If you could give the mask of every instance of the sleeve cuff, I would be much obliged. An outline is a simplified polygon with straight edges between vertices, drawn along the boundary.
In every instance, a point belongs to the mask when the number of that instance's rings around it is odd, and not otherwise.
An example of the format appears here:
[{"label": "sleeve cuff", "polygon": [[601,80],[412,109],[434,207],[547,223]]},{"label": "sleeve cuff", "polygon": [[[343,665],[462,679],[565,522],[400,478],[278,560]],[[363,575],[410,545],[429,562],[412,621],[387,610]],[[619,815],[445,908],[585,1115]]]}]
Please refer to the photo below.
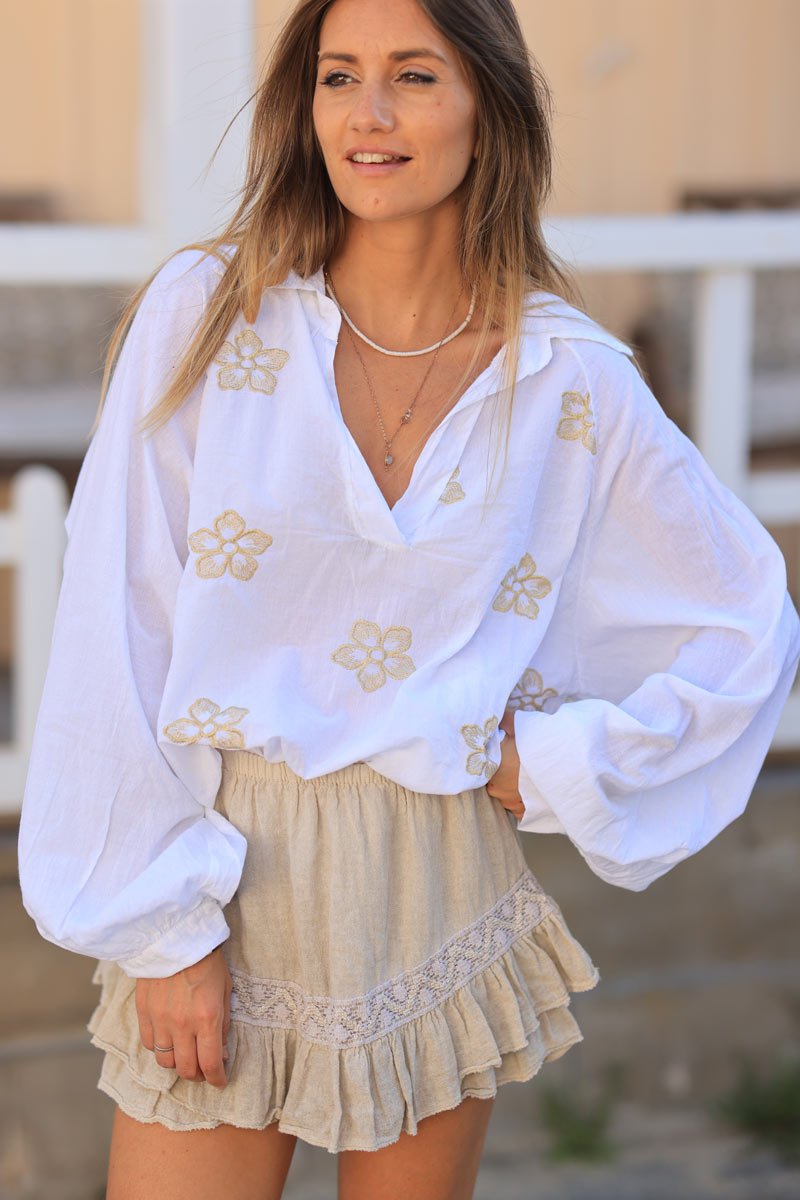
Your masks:
[{"label": "sleeve cuff", "polygon": [[[538,788],[522,760],[522,753],[520,753],[520,764],[518,788],[524,805],[525,811],[517,826],[523,832],[548,833],[565,833],[564,828]],[[517,736],[516,712],[515,714],[515,740]]]},{"label": "sleeve cuff", "polygon": [[197,962],[228,938],[230,931],[220,906],[216,901],[206,898],[197,908],[161,933],[144,951],[117,961],[120,968],[129,976],[135,978],[165,978]]},{"label": "sleeve cuff", "polygon": [[626,864],[620,864],[599,854],[588,852],[576,847],[594,874],[610,885],[637,892],[645,890],[652,883],[688,857],[688,850],[679,850],[656,859]]},{"label": "sleeve cuff", "polygon": [[542,833],[566,833],[563,826],[538,789],[525,768],[521,764],[518,786],[525,810],[518,827],[523,831]]}]

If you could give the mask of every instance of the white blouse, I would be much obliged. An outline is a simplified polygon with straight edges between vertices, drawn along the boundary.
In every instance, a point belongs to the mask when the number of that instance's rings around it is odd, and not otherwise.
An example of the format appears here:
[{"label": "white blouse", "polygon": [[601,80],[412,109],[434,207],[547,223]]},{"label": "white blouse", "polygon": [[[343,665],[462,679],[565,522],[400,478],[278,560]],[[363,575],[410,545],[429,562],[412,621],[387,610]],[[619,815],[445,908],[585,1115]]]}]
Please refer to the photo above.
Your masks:
[{"label": "white blouse", "polygon": [[147,439],[138,433],[219,280],[220,264],[187,250],[170,261],[150,287],[129,334],[70,509],[64,582],[24,803],[19,850],[24,900],[44,936],[74,951],[117,961],[130,976],[165,976],[201,958],[229,934],[222,908],[237,888],[246,848],[243,836],[213,808],[221,772],[220,748],[247,749],[310,779],[360,760],[412,791],[449,794],[484,785],[500,761],[499,719],[510,706],[522,765],[523,830],[566,833],[599,876],[638,890],[704,844],[743,810],[793,679],[800,642],[781,555],[751,513],[713,477],[693,445],[667,420],[619,342],[557,297],[538,293],[527,316],[507,447],[502,351],[428,438],[404,496],[390,510],[340,415],[332,367],[341,319],[318,274],[266,290],[254,325],[239,317],[200,386],[165,427]]}]

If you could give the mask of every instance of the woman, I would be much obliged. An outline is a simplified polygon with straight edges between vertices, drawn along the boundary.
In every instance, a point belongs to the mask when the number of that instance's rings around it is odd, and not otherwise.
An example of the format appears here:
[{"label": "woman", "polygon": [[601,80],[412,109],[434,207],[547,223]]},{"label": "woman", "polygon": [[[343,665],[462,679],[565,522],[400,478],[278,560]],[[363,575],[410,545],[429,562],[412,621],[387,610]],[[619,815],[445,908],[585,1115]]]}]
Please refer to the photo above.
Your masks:
[{"label": "woman", "polygon": [[140,297],[70,512],[64,588],[27,790],[20,850],[25,901],[46,937],[101,960],[102,1000],[90,1027],[106,1054],[101,1085],[117,1102],[108,1197],[279,1197],[297,1136],[338,1153],[342,1200],[470,1197],[496,1086],[531,1074],[578,1039],[566,992],[593,986],[597,974],[524,864],[516,829],[565,832],[604,879],[639,889],[705,843],[743,808],[792,681],[799,635],[776,546],[661,413],[621,344],[561,299],[568,289],[539,232],[549,166],[546,103],[508,0],[303,0],[290,18],[258,98],[243,206],[211,252],[177,254]]}]

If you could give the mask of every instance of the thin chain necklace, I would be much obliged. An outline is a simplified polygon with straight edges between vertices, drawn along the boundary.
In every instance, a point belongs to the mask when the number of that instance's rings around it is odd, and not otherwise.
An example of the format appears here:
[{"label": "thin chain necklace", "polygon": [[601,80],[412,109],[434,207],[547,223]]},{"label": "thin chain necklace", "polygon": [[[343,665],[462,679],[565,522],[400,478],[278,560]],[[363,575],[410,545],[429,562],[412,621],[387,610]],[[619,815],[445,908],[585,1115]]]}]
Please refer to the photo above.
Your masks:
[{"label": "thin chain necklace", "polygon": [[[385,469],[389,469],[395,461],[391,450],[392,444],[404,426],[411,421],[414,408],[432,371],[438,357],[439,350],[450,338],[444,339],[433,348],[435,352],[421,383],[414,397],[391,438],[387,437],[385,426],[377,399],[365,362],[348,323],[347,330],[354,350],[361,366],[373,403],[384,443],[385,451],[383,460]],[[451,321],[455,312],[460,298],[460,291],[447,324]]]},{"label": "thin chain necklace", "polygon": [[349,329],[373,349],[387,356],[400,357],[422,356],[438,350],[461,334],[468,326],[474,314],[476,302],[476,291],[473,289],[468,313],[464,321],[450,334],[446,336],[440,341],[426,348],[417,350],[399,351],[392,350],[382,347],[373,341],[358,329],[339,301],[334,291],[330,277],[326,271],[325,276],[326,290],[338,308]]}]

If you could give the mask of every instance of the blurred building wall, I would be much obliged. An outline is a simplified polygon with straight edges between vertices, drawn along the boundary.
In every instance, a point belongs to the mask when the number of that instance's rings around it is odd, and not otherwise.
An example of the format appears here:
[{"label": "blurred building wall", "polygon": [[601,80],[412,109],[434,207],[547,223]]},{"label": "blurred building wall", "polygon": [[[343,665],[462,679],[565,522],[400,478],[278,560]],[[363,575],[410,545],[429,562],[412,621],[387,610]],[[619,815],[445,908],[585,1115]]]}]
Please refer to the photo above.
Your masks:
[{"label": "blurred building wall", "polygon": [[0,219],[7,215],[2,210],[16,200],[35,213],[68,220],[123,222],[136,221],[138,205],[137,127],[139,104],[139,53],[138,0],[6,0],[0,0],[0,187]]},{"label": "blurred building wall", "polygon": [[790,0],[585,0],[527,0],[518,6],[529,44],[552,83],[556,105],[555,140],[557,151],[556,212],[644,212],[677,208],[686,190],[799,188],[800,184],[800,147],[794,131],[800,106],[800,75],[796,68],[800,31],[800,5]]},{"label": "blurred building wall", "polygon": [[[800,106],[800,73],[796,68],[796,49],[800,42],[800,4],[792,0],[522,0],[517,5],[530,46],[552,84],[556,105],[556,179],[554,213],[644,212],[679,208],[687,191],[728,190],[774,192],[800,189],[800,144],[794,131]],[[0,193],[42,197],[56,217],[69,220],[132,221],[137,213],[138,31],[138,0],[0,0],[0,15],[6,35],[0,41]],[[283,0],[253,0],[260,56],[265,55],[284,14],[292,7]],[[209,59],[224,57],[225,47],[209,47]]]}]

